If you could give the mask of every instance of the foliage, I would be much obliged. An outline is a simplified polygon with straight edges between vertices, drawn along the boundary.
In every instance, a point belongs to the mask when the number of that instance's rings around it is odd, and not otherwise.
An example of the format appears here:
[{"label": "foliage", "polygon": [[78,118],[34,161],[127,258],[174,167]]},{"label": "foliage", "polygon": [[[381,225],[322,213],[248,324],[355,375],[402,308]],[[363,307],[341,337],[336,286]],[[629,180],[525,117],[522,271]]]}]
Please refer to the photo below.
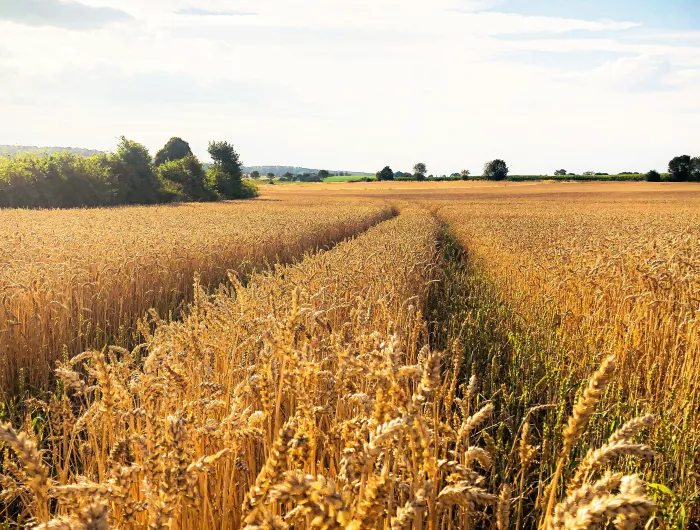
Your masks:
[{"label": "foliage", "polygon": [[190,154],[180,159],[165,162],[159,166],[157,170],[159,178],[165,183],[169,183],[171,187],[165,188],[171,192],[173,200],[184,202],[195,201],[195,202],[210,201],[216,200],[218,196],[201,163],[195,156]]},{"label": "foliage", "polygon": [[293,180],[300,182],[322,182],[323,180],[318,174],[305,172],[305,173],[295,175]]},{"label": "foliage", "polygon": [[69,153],[60,153],[41,157],[34,155],[23,155],[10,159],[0,159],[0,207],[20,207],[47,208],[110,205],[115,202],[113,185],[108,171],[106,157],[99,155],[87,158]]},{"label": "foliage", "polygon": [[155,166],[159,166],[165,163],[165,162],[179,160],[189,156],[193,155],[189,144],[185,141],[178,137],[172,137],[165,145],[162,149],[157,152],[155,158]]},{"label": "foliage", "polygon": [[108,206],[124,204],[151,204],[175,201],[208,201],[217,199],[219,187],[224,191],[223,196],[227,198],[251,197],[253,187],[243,188],[240,182],[238,156],[227,143],[214,144],[214,151],[221,160],[206,175],[200,162],[191,153],[180,156],[187,144],[175,137],[159,153],[160,165],[154,166],[147,148],[137,142],[121,137],[115,152],[84,157],[66,152],[51,154],[28,154],[7,158],[0,157],[0,207],[59,208]]},{"label": "foliage", "polygon": [[394,173],[389,166],[385,166],[384,168],[376,173],[376,176],[377,180],[381,181],[390,180],[394,180]]},{"label": "foliage", "polygon": [[682,155],[673,158],[669,163],[668,169],[669,171],[671,181],[678,182],[686,181],[690,180],[693,174],[693,159],[688,155]]},{"label": "foliage", "polygon": [[260,178],[260,172],[256,170],[255,170],[250,173],[251,178],[256,179],[256,180]]},{"label": "foliage", "polygon": [[655,170],[651,170],[645,174],[645,180],[649,182],[660,182],[661,180],[661,174]]},{"label": "foliage", "polygon": [[324,169],[323,169],[318,172],[318,177],[322,180],[323,180],[329,177],[330,175],[329,171]]},{"label": "foliage", "polygon": [[421,181],[425,180],[425,177],[427,172],[427,168],[425,163],[420,162],[415,164],[413,168],[413,174],[416,180]]},{"label": "foliage", "polygon": [[694,157],[691,162],[692,166],[691,171],[691,180],[696,181],[696,182],[700,181],[700,156],[696,157]]},{"label": "foliage", "polygon": [[234,199],[243,198],[247,192],[243,190],[242,181],[242,165],[239,155],[235,150],[233,145],[225,141],[214,141],[209,143],[208,151],[214,163],[209,170],[209,178],[220,197],[227,199]]},{"label": "foliage", "polygon": [[498,159],[490,161],[485,164],[483,174],[486,179],[491,180],[504,180],[508,175],[509,170],[504,160]]},{"label": "foliage", "polygon": [[470,171],[465,169],[466,170],[462,170],[459,175],[461,179],[462,180],[466,181],[469,180],[470,176]]},{"label": "foliage", "polygon": [[115,152],[108,155],[106,160],[109,176],[115,187],[115,204],[153,204],[161,201],[160,185],[153,168],[149,152],[143,145],[128,139],[122,136]]},{"label": "foliage", "polygon": [[567,171],[564,169],[558,169],[560,170],[556,170],[554,173],[555,176],[560,176],[567,175]]}]

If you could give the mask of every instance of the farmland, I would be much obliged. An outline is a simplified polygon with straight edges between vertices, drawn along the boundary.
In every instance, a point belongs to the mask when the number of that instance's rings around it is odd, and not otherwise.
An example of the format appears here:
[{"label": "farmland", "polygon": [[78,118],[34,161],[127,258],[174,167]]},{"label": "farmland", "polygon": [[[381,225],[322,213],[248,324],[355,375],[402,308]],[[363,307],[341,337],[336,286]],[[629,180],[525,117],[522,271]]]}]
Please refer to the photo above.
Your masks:
[{"label": "farmland", "polygon": [[657,183],[507,183],[456,181],[305,184],[261,187],[261,198],[244,203],[59,211],[4,211],[0,244],[5,311],[2,324],[6,424],[0,424],[0,435],[9,450],[2,455],[0,514],[22,528],[342,528],[597,528],[612,520],[618,528],[689,528],[699,520],[700,424],[700,195],[698,185]]},{"label": "farmland", "polygon": [[187,204],[159,207],[127,207],[111,209],[34,211],[18,210],[0,211],[0,286],[3,296],[0,313],[0,388],[22,392],[27,387],[46,387],[53,363],[65,356],[110,344],[133,348],[138,332],[138,321],[147,317],[150,308],[165,320],[191,300],[194,274],[207,289],[225,280],[229,270],[244,276],[253,270],[291,261],[307,252],[323,248],[392,215],[392,209],[381,201],[359,203],[330,201],[323,205],[301,200],[280,205],[274,202],[221,204],[217,205]]}]

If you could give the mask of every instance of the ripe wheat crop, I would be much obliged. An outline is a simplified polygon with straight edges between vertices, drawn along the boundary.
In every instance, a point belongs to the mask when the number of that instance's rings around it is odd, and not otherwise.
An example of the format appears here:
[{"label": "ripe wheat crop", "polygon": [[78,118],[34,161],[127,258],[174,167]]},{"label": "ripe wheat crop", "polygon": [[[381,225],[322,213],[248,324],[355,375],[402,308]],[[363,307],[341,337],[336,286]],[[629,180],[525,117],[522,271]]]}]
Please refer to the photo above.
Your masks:
[{"label": "ripe wheat crop", "polygon": [[153,308],[163,319],[178,311],[192,297],[192,279],[197,272],[204,287],[216,287],[231,269],[243,275],[279,263],[286,263],[302,256],[304,252],[326,247],[393,215],[393,210],[381,201],[309,201],[302,198],[283,201],[174,205],[158,207],[128,207],[108,209],[38,211],[0,210],[0,396],[22,395],[26,388],[46,388],[56,360],[107,344],[131,346],[138,335],[137,324]]},{"label": "ripe wheat crop", "polygon": [[[520,201],[501,198],[491,202],[450,203],[438,210],[441,218],[448,223],[469,256],[472,278],[483,274],[486,280],[470,290],[476,300],[470,318],[482,351],[490,351],[492,389],[501,388],[512,396],[509,414],[522,409],[525,403],[553,403],[598,362],[600,352],[614,353],[618,366],[602,402],[607,414],[595,422],[579,452],[605,439],[611,421],[617,422],[631,414],[657,414],[650,438],[654,448],[665,455],[652,466],[649,476],[666,488],[663,496],[668,505],[664,516],[679,526],[700,515],[697,505],[700,462],[700,217],[697,200],[659,201],[580,200],[557,202],[543,198]],[[541,423],[547,438],[554,439],[562,414],[555,409]],[[552,458],[539,461],[545,476],[554,470]]]},{"label": "ripe wheat crop", "polygon": [[[515,446],[503,446],[502,423],[492,418],[499,396],[488,399],[476,374],[469,378],[463,329],[453,333],[445,316],[432,317],[431,298],[446,284],[439,221],[425,210],[407,207],[396,217],[328,251],[308,256],[301,262],[249,277],[245,285],[232,273],[229,284],[211,296],[195,281],[193,302],[181,322],[157,322],[154,331],[142,326],[143,344],[130,351],[120,348],[88,351],[58,364],[59,387],[47,400],[30,402],[24,426],[0,425],[0,437],[5,443],[2,475],[4,512],[20,524],[37,528],[311,529],[392,529],[521,528],[523,511],[549,529],[588,529],[614,523],[617,528],[634,528],[655,510],[641,476],[616,472],[609,466],[614,457],[651,458],[654,452],[634,440],[654,419],[652,415],[630,420],[580,457],[572,449],[588,426],[618,368],[615,356],[605,359],[575,401],[570,419],[558,428],[563,441],[547,448],[537,447],[529,416],[519,427]],[[535,507],[521,502],[534,487],[528,468],[549,453],[558,462],[555,474],[543,478]],[[443,334],[447,348],[433,349],[434,336]],[[573,396],[561,395],[564,409]]]}]

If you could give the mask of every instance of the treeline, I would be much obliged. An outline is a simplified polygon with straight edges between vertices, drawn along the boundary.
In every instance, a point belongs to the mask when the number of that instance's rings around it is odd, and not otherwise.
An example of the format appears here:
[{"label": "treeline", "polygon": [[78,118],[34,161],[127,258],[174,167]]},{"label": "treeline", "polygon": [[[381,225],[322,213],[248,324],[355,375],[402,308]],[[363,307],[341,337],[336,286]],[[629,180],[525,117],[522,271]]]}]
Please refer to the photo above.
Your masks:
[{"label": "treeline", "polygon": [[509,175],[509,168],[504,160],[498,159],[490,161],[485,164],[482,176],[472,176],[470,171],[465,169],[460,172],[441,176],[427,175],[427,165],[421,162],[414,165],[412,172],[393,171],[388,165],[376,173],[376,180],[429,181],[480,180],[497,180],[520,181],[543,180],[592,181],[639,181],[660,182],[664,181],[673,182],[700,182],[700,157],[692,157],[688,155],[673,157],[668,166],[668,173],[662,174],[655,170],[651,170],[646,173],[628,171],[617,174],[589,171],[579,174],[570,173],[563,169],[556,170],[553,177],[546,175]]},{"label": "treeline", "polygon": [[229,142],[210,142],[208,151],[213,161],[207,170],[192,152],[188,143],[179,138],[173,138],[152,158],[147,148],[122,136],[114,152],[95,154],[87,157],[67,152],[47,154],[21,154],[8,158],[0,158],[0,207],[39,208],[56,208],[110,206],[129,204],[150,204],[174,202],[196,202],[255,197],[258,193],[255,185],[243,180],[240,157]]},{"label": "treeline", "polygon": [[46,155],[67,152],[82,156],[90,156],[103,153],[102,151],[90,149],[74,147],[40,146],[1,145],[0,146],[0,156],[16,156],[22,154],[29,154]]},{"label": "treeline", "polygon": [[[243,166],[242,170],[245,175],[251,176],[256,173],[259,176],[265,176],[272,174],[276,177],[281,177],[290,174],[294,176],[301,175],[316,175],[323,170],[293,166]],[[358,175],[371,176],[371,174],[367,173],[333,170],[328,171],[330,176],[341,176]]]}]

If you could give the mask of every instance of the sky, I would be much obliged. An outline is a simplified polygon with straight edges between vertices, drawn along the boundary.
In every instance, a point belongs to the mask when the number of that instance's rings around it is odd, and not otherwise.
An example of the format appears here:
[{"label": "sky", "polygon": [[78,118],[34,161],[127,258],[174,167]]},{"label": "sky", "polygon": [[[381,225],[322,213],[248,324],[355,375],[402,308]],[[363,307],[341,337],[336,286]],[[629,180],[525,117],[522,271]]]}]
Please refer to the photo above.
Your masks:
[{"label": "sky", "polygon": [[246,165],[289,165],[340,170],[377,171],[386,165],[405,172],[421,160],[432,174],[447,174],[465,169],[479,175],[486,160],[504,158],[513,174],[551,174],[555,170],[607,172],[665,170],[669,159],[680,154],[700,155],[700,0],[223,0],[0,0],[0,144],[68,146],[112,150],[122,134],[145,145],[154,153],[172,136],[182,136],[204,161],[209,140],[227,140],[234,144]]}]

